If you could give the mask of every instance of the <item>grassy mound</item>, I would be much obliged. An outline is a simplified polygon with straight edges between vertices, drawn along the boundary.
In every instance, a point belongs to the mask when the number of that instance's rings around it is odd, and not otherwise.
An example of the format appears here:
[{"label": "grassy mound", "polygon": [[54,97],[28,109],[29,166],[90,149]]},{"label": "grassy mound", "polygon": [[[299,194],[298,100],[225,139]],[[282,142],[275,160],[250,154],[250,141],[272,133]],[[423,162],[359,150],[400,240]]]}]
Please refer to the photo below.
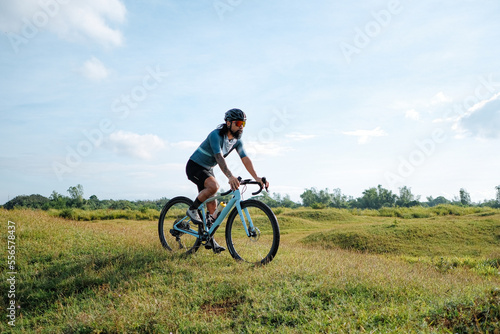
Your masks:
[{"label": "grassy mound", "polygon": [[368,209],[350,209],[349,211],[352,215],[361,216],[369,216],[392,217],[405,219],[422,218],[427,218],[441,216],[464,216],[468,215],[485,216],[500,214],[500,210],[487,207],[465,207],[448,204],[444,204],[431,207],[414,206],[412,207],[383,207],[378,210]]},{"label": "grassy mound", "polygon": [[385,219],[381,222],[369,222],[361,224],[343,224],[324,232],[316,232],[303,239],[304,244],[329,248],[338,247],[344,249],[378,253],[406,254],[412,256],[443,256],[451,252],[458,256],[473,256],[499,254],[498,247],[500,239],[500,220],[497,215],[496,219],[486,218],[473,218],[456,220],[452,218],[407,220],[402,221]]},{"label": "grassy mound", "polygon": [[352,219],[352,215],[346,210],[330,208],[331,209],[321,209],[299,208],[301,209],[288,210],[279,215],[283,217],[288,217],[299,218],[315,222],[322,222],[329,221],[327,222],[340,221],[347,221]]}]

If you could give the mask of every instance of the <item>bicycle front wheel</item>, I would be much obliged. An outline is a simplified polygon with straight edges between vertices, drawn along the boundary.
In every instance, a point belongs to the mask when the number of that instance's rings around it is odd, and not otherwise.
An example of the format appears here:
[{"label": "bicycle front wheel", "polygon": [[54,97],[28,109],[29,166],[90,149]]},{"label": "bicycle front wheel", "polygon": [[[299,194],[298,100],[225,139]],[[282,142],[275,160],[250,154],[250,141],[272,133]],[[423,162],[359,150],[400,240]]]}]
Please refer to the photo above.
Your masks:
[{"label": "bicycle front wheel", "polygon": [[179,231],[174,229],[174,225],[185,230],[193,229],[199,233],[202,228],[190,221],[189,217],[186,216],[186,212],[193,202],[192,200],[186,197],[175,197],[165,204],[160,216],[158,226],[159,237],[163,247],[175,253],[182,253],[191,254],[197,251],[201,244],[200,239],[190,234]]},{"label": "bicycle front wheel", "polygon": [[[268,264],[276,255],[278,250],[280,238],[280,234],[278,222],[276,217],[270,208],[265,204],[259,201],[250,199],[245,201],[240,202],[245,222],[240,217],[236,208],[229,215],[226,227],[226,241],[230,254],[234,259],[256,264]],[[250,222],[254,225],[252,229]],[[248,236],[246,230],[250,231]]]}]

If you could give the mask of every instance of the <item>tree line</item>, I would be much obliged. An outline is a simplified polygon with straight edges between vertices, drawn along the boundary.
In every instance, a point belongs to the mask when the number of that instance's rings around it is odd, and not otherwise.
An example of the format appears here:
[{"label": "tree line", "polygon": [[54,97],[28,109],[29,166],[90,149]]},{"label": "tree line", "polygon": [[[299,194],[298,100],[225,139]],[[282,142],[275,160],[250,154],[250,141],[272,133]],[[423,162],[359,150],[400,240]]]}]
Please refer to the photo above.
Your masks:
[{"label": "tree line", "polygon": [[[450,204],[464,206],[485,206],[495,208],[500,208],[500,186],[495,187],[497,198],[478,203],[473,203],[469,194],[463,187],[453,199],[449,200],[442,196],[436,197],[429,196],[423,201],[412,193],[410,188],[405,186],[400,188],[398,195],[380,185],[376,187],[372,187],[363,191],[362,196],[357,198],[343,194],[341,190],[337,188],[330,192],[328,188],[321,190],[314,188],[306,189],[300,196],[302,203],[292,201],[289,195],[282,195],[278,193],[269,194],[263,191],[257,198],[272,207],[282,207],[295,208],[303,206],[318,209],[330,207],[334,208],[357,209],[379,209],[383,207],[405,207],[418,206],[431,207],[442,204]],[[69,197],[53,191],[49,198],[38,194],[17,196],[3,205],[4,209],[25,208],[40,209],[44,210],[76,208],[87,210],[107,209],[112,210],[141,210],[154,209],[160,211],[168,201],[167,197],[156,200],[138,200],[134,201],[124,200],[99,200],[94,194],[85,200],[83,186],[79,184],[68,188]]]},{"label": "tree line", "polygon": [[138,200],[134,201],[124,200],[99,200],[95,194],[86,199],[83,197],[84,193],[83,186],[79,184],[76,186],[69,187],[67,191],[69,195],[69,197],[54,191],[48,198],[38,194],[17,196],[3,205],[4,209],[25,208],[40,209],[44,210],[55,209],[63,209],[76,208],[86,210],[108,209],[113,210],[139,210],[154,209],[160,211],[168,201],[167,197],[156,200]]},{"label": "tree line", "polygon": [[395,194],[390,190],[383,188],[380,184],[376,187],[372,187],[363,191],[362,196],[357,198],[343,194],[341,190],[337,188],[330,192],[328,188],[323,190],[319,190],[315,188],[306,189],[301,195],[302,203],[296,203],[290,200],[288,195],[283,197],[279,194],[268,195],[266,192],[258,198],[272,207],[296,207],[301,206],[319,209],[328,207],[352,209],[373,209],[377,210],[383,207],[407,207],[418,206],[431,207],[442,204],[450,204],[464,206],[482,206],[496,208],[500,208],[500,186],[495,187],[496,191],[496,198],[477,203],[473,203],[469,194],[466,189],[461,188],[457,196],[450,200],[442,196],[434,197],[430,196],[426,197],[426,201],[422,201],[419,196],[415,196],[407,186],[399,188],[399,194]]}]

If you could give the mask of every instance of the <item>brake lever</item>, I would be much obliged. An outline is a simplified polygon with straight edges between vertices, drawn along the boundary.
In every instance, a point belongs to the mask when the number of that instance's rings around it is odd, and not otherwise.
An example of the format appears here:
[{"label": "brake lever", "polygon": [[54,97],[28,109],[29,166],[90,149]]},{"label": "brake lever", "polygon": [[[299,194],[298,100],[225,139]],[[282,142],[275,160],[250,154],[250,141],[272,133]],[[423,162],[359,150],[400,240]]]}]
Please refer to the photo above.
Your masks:
[{"label": "brake lever", "polygon": [[[255,182],[259,185],[260,189],[256,192],[252,193],[253,197],[254,196],[258,194],[265,188],[268,193],[268,187],[266,187],[265,186],[265,185],[267,181],[265,177],[262,178],[262,179],[262,183],[263,184]],[[262,186],[264,185],[264,187]]]},{"label": "brake lever", "polygon": [[[229,190],[225,192],[220,194],[220,196],[225,196],[230,194],[230,193],[234,190],[230,189]],[[243,180],[241,176],[238,176],[237,178],[240,183],[247,181],[250,181],[248,180]]]}]

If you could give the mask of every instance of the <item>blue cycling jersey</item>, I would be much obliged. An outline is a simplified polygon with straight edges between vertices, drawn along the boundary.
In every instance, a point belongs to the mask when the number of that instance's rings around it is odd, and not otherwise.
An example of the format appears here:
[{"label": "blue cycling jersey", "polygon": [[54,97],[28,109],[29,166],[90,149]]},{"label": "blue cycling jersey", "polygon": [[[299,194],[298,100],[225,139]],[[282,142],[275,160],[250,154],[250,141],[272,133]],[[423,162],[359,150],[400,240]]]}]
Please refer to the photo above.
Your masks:
[{"label": "blue cycling jersey", "polygon": [[241,140],[236,139],[228,140],[227,134],[221,135],[219,129],[214,129],[200,145],[196,151],[192,155],[190,159],[202,166],[209,169],[214,167],[217,163],[215,157],[216,154],[221,153],[225,158],[232,150],[236,149],[241,158],[248,156],[243,148],[243,144]]}]

